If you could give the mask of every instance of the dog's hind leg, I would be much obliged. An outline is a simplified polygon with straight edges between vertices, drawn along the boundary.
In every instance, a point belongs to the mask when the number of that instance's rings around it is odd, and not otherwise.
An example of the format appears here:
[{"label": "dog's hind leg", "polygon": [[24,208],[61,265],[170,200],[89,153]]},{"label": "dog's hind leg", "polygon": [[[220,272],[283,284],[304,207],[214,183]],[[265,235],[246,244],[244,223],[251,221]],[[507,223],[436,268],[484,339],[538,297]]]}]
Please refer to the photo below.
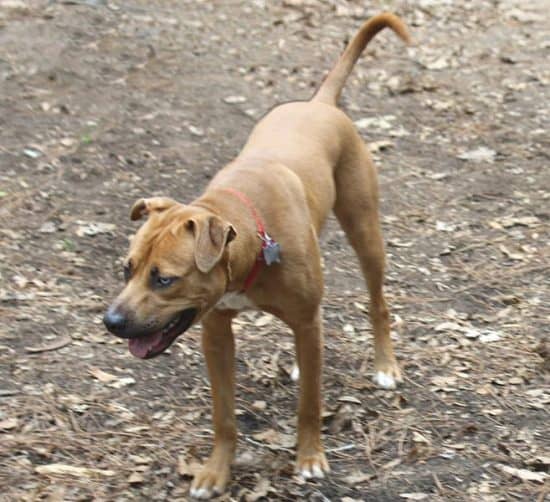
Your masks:
[{"label": "dog's hind leg", "polygon": [[375,349],[374,380],[380,387],[393,388],[401,379],[401,374],[394,355],[393,344],[390,335],[390,326],[389,311],[383,293],[383,285],[385,261],[384,247],[379,221],[377,176],[369,154],[364,145],[358,140],[335,171],[335,179],[337,195],[334,211],[340,223],[357,255],[370,295],[370,315],[373,327]]}]

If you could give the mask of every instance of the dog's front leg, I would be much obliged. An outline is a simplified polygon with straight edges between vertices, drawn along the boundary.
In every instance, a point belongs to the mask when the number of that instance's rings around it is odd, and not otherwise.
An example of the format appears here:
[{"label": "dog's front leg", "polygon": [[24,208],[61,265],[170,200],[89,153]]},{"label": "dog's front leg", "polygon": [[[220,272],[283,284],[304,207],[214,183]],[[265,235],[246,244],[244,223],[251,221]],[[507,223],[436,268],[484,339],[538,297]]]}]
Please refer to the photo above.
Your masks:
[{"label": "dog's front leg", "polygon": [[298,443],[296,471],[305,478],[322,477],[329,472],[329,466],[324,453],[320,435],[321,429],[321,383],[323,340],[321,315],[319,309],[313,315],[302,318],[299,322],[293,322],[291,326],[294,332],[299,370],[300,393],[299,398],[298,421]]},{"label": "dog's front leg", "polygon": [[212,454],[199,473],[195,476],[191,488],[191,496],[199,498],[209,498],[215,494],[223,492],[230,476],[230,466],[234,456],[237,437],[234,398],[235,349],[234,338],[231,328],[232,313],[226,312],[219,312],[213,311],[202,321],[203,327],[202,339],[203,349],[206,360],[211,386],[213,404],[214,446]]}]

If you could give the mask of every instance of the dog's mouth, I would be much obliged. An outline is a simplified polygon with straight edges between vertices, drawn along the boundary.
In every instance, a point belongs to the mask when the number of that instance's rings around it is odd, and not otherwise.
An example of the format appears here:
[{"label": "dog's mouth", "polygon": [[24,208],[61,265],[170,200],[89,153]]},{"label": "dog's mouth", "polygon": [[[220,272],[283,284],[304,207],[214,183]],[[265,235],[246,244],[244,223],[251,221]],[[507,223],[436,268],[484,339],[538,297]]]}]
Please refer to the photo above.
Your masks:
[{"label": "dog's mouth", "polygon": [[154,333],[136,338],[129,339],[128,345],[130,353],[138,358],[145,359],[153,358],[163,352],[173,343],[176,338],[190,327],[197,314],[197,309],[190,308],[183,311],[172,319],[162,330]]}]

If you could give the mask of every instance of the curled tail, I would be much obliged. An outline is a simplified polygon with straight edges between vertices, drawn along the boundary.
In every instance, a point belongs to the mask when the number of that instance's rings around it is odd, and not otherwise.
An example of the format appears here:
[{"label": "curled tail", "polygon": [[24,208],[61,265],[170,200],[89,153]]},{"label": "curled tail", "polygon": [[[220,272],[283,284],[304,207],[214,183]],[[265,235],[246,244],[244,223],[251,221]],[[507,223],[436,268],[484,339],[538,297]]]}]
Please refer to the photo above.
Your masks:
[{"label": "curled tail", "polygon": [[409,43],[410,39],[407,27],[399,17],[390,13],[382,13],[373,17],[364,23],[357,34],[351,41],[312,99],[329,104],[336,105],[338,101],[343,87],[356,62],[369,42],[378,32],[387,27],[391,28],[404,42]]}]

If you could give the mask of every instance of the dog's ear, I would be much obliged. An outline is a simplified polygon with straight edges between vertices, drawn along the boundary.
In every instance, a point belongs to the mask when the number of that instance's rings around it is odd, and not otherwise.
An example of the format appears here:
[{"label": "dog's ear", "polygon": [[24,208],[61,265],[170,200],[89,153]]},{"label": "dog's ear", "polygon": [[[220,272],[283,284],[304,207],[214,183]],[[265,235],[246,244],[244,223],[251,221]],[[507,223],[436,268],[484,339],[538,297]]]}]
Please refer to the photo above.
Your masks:
[{"label": "dog's ear", "polygon": [[152,197],[154,198],[141,199],[137,200],[132,207],[130,214],[130,217],[132,221],[138,220],[154,211],[163,211],[178,203],[176,201],[170,198],[164,197]]},{"label": "dog's ear", "polygon": [[186,222],[186,226],[193,232],[195,239],[195,262],[199,270],[204,273],[209,273],[220,260],[227,245],[230,242],[236,237],[236,232],[233,226],[214,215],[208,215],[206,216],[201,216],[190,219]]}]

